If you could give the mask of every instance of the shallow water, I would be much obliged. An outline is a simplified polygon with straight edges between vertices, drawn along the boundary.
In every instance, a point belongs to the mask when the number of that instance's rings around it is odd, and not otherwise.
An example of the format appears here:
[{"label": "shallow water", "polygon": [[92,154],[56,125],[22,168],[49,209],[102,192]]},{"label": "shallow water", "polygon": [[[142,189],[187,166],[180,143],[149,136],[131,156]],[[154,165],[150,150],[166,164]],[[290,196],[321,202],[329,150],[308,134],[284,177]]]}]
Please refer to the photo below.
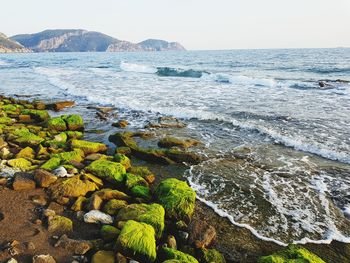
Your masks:
[{"label": "shallow water", "polygon": [[0,55],[0,92],[8,94],[35,95],[40,98],[72,98],[83,104],[88,103],[117,106],[120,115],[131,121],[131,128],[143,128],[147,121],[162,115],[172,115],[186,120],[189,124],[185,130],[170,132],[176,135],[194,137],[205,143],[196,150],[211,158],[207,162],[192,167],[186,173],[192,186],[197,189],[199,198],[209,204],[220,214],[227,217],[234,223],[248,228],[260,238],[273,240],[279,243],[300,242],[328,242],[333,239],[350,242],[350,86],[350,49],[305,49],[301,50],[253,50],[151,53],[78,53],[22,54]]}]

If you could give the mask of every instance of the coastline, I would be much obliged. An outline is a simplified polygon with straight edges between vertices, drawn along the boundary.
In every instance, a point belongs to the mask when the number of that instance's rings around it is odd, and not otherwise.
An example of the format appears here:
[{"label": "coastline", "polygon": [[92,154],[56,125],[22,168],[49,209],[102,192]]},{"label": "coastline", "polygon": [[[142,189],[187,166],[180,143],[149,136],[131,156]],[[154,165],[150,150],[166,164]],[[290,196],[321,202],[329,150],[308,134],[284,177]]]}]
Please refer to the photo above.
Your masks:
[{"label": "coastline", "polygon": [[[283,248],[275,243],[261,240],[255,237],[249,230],[232,225],[230,221],[226,218],[222,218],[209,207],[197,199],[192,221],[206,222],[215,227],[218,235],[218,237],[213,247],[217,249],[224,254],[227,262],[256,262],[259,257],[271,254]],[[344,262],[350,255],[350,244],[333,242],[329,245],[307,244],[304,246],[328,262]],[[163,180],[170,176],[180,179],[185,179],[184,172],[187,168],[181,164],[162,165],[149,163],[139,160],[131,155],[131,160],[133,165],[146,165],[155,175],[155,183],[150,185],[152,190]],[[105,142],[109,135],[109,133],[102,135],[98,131],[86,130],[87,138],[83,137],[82,140],[95,141],[99,141],[105,143],[109,146],[108,153],[114,152],[113,144]],[[33,195],[45,196],[45,193],[39,189],[31,189],[23,195],[21,202]],[[98,236],[98,229],[95,224],[88,232],[84,238],[90,238]],[[58,116],[64,114],[69,114],[75,110],[73,106],[67,113],[65,109],[58,113],[48,111],[54,116]],[[78,220],[74,220],[74,225],[78,225],[78,229],[84,232],[87,226],[83,223],[81,224]],[[69,210],[62,213],[72,219],[72,215]],[[74,231],[72,237],[77,238],[81,238],[78,233]],[[90,109],[92,117],[96,112],[96,107]],[[45,232],[44,227],[39,232],[44,234],[47,238],[49,234]],[[0,192],[12,191],[5,186]],[[28,204],[28,209],[33,209],[33,204]],[[11,241],[9,240],[0,240],[0,243]],[[31,124],[24,124],[25,127],[34,123],[28,122]],[[4,183],[11,188],[11,184]],[[88,120],[86,126],[90,125]],[[13,100],[10,104],[15,104]],[[91,121],[90,117],[86,118]],[[32,217],[35,213],[30,214]],[[30,218],[25,218],[26,221]]]}]

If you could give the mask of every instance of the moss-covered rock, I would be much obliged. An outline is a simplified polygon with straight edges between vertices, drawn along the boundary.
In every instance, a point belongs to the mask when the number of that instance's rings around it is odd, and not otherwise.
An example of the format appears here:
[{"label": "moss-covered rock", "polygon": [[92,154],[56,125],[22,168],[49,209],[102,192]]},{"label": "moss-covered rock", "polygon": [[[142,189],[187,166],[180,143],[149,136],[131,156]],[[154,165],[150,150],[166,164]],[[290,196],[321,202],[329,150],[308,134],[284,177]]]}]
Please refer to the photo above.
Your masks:
[{"label": "moss-covered rock", "polygon": [[125,167],[119,163],[113,162],[106,160],[97,160],[93,162],[87,167],[86,166],[86,170],[99,177],[107,180],[111,182],[122,183],[124,180],[124,175],[126,172]]},{"label": "moss-covered rock", "polygon": [[317,256],[306,249],[295,245],[291,245],[287,247],[287,248],[283,250],[268,256],[261,257],[258,261],[258,263],[312,263],[326,263],[322,259]]},{"label": "moss-covered rock", "polygon": [[117,215],[116,220],[119,221],[135,220],[136,221],[146,223],[152,226],[155,230],[157,238],[160,238],[164,229],[164,219],[165,213],[164,209],[161,205],[157,204],[131,204],[121,209]]},{"label": "moss-covered rock", "polygon": [[100,233],[102,237],[105,241],[113,241],[117,240],[118,237],[120,233],[120,230],[118,228],[108,225],[103,225],[101,228]]},{"label": "moss-covered rock", "polygon": [[144,178],[149,184],[153,183],[155,179],[155,175],[145,166],[132,166],[128,171],[132,174],[138,175]]},{"label": "moss-covered rock", "polygon": [[65,131],[67,130],[67,126],[66,123],[62,117],[54,117],[49,120],[47,124],[49,130],[59,132]]},{"label": "moss-covered rock", "polygon": [[102,200],[107,201],[112,199],[123,200],[129,200],[130,198],[128,195],[123,192],[113,189],[105,188],[103,189],[98,191],[93,194],[94,195],[98,195]]},{"label": "moss-covered rock", "polygon": [[157,188],[155,192],[157,202],[161,204],[165,209],[167,217],[172,218],[178,220],[182,220],[189,221],[191,218],[194,211],[196,195],[193,189],[187,185],[187,183],[174,178],[170,178],[162,181]]},{"label": "moss-covered rock", "polygon": [[56,216],[49,217],[48,222],[48,231],[54,234],[61,234],[68,233],[73,231],[73,223],[69,218],[62,216],[54,215]]},{"label": "moss-covered rock", "polygon": [[80,140],[73,139],[71,142],[71,148],[75,149],[79,149],[83,151],[86,155],[89,154],[93,153],[104,152],[108,149],[106,145],[101,143],[93,142],[88,141]]},{"label": "moss-covered rock", "polygon": [[16,140],[15,138],[14,142],[22,146],[35,146],[41,143],[44,139],[38,136],[31,132],[26,128],[23,128],[13,131],[12,135],[15,136]]},{"label": "moss-covered rock", "polygon": [[61,161],[61,163],[68,163],[72,161],[79,162],[81,162],[82,161],[84,157],[84,153],[82,150],[78,149],[74,149],[73,151],[68,152],[64,152],[52,155],[52,158],[59,158]]},{"label": "moss-covered rock", "polygon": [[61,159],[57,157],[53,157],[51,158],[44,163],[41,167],[42,169],[46,170],[51,171],[55,169],[60,166],[61,160]]},{"label": "moss-covered rock", "polygon": [[220,263],[226,263],[226,261],[224,257],[220,252],[215,249],[203,249],[201,250],[202,256],[202,261],[200,262],[207,263],[213,263],[211,262]]},{"label": "moss-covered rock", "polygon": [[51,156],[50,155],[47,148],[43,146],[41,144],[37,147],[36,154],[36,158],[41,160],[42,159],[47,159]]},{"label": "moss-covered rock", "polygon": [[138,175],[136,175],[129,173],[127,173],[123,176],[125,176],[125,186],[129,189],[133,188],[135,186],[139,186],[137,185],[148,187],[148,184],[146,180],[142,177]]},{"label": "moss-covered rock", "polygon": [[179,260],[180,262],[195,263],[199,263],[197,259],[190,255],[182,252],[178,250],[169,248],[167,247],[163,247],[161,250],[161,257],[165,260]]},{"label": "moss-covered rock", "polygon": [[115,262],[115,258],[114,253],[113,251],[109,251],[101,250],[97,252],[92,256],[91,263],[113,263]]},{"label": "moss-covered rock", "polygon": [[62,197],[74,197],[85,196],[87,192],[94,191],[98,188],[97,187],[94,183],[88,180],[81,180],[79,175],[63,180],[59,180],[52,184],[49,189],[50,189],[52,197],[56,199]]},{"label": "moss-covered rock", "polygon": [[114,157],[114,161],[115,161],[122,164],[125,168],[125,169],[129,169],[131,166],[131,162],[130,160],[126,155],[122,154],[115,154]]},{"label": "moss-covered rock", "polygon": [[120,209],[121,209],[127,206],[129,204],[124,200],[111,199],[105,204],[103,208],[103,212],[104,212],[111,215],[117,215]]},{"label": "moss-covered rock", "polygon": [[150,187],[140,186],[142,185],[139,185],[132,187],[130,190],[132,196],[136,198],[141,198],[147,201],[151,199],[151,192],[149,188]]},{"label": "moss-covered rock", "polygon": [[0,117],[0,124],[11,125],[14,121],[14,120],[8,117]]},{"label": "moss-covered rock", "polygon": [[133,258],[142,262],[154,262],[156,258],[156,247],[155,232],[153,227],[149,225],[144,223],[140,223],[132,220],[128,220],[124,226],[117,240],[117,247],[120,252],[124,255]]},{"label": "moss-covered rock", "polygon": [[74,203],[71,208],[71,210],[76,211],[83,211],[85,207],[88,202],[88,199],[87,198],[83,196],[79,196]]},{"label": "moss-covered rock", "polygon": [[64,119],[66,123],[68,130],[73,131],[83,131],[84,129],[84,123],[83,119],[80,115],[74,114],[73,115],[69,115],[64,117]]},{"label": "moss-covered rock", "polygon": [[78,131],[66,131],[66,133],[69,139],[80,139],[85,135],[82,132]]},{"label": "moss-covered rock", "polygon": [[34,159],[35,157],[35,152],[31,147],[27,147],[21,150],[20,151],[16,156],[16,158],[23,158]]},{"label": "moss-covered rock", "polygon": [[29,109],[26,109],[22,110],[21,114],[28,115],[32,116],[30,117],[38,121],[46,121],[50,119],[50,116],[46,110],[39,110]]},{"label": "moss-covered rock", "polygon": [[10,167],[16,168],[21,170],[24,171],[31,169],[32,165],[33,164],[29,161],[23,158],[15,158],[17,159],[8,160],[7,163]]}]

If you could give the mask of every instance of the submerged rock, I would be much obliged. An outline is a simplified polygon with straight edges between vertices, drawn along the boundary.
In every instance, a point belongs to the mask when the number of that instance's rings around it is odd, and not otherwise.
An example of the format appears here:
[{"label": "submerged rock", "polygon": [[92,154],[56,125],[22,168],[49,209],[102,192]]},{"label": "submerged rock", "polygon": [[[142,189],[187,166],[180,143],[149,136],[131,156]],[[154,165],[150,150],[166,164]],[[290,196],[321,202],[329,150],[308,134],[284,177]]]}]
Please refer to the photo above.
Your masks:
[{"label": "submerged rock", "polygon": [[182,139],[168,136],[163,138],[158,142],[158,146],[164,148],[179,147],[183,148],[187,148],[198,145],[199,143],[199,141],[192,139]]},{"label": "submerged rock", "polygon": [[267,256],[261,257],[258,261],[258,263],[278,263],[283,262],[290,263],[294,262],[311,263],[325,263],[325,261],[324,261],[316,255],[312,253],[306,249],[295,245],[290,245],[285,249],[274,254]]},{"label": "submerged rock", "polygon": [[117,240],[117,247],[120,252],[124,255],[133,258],[142,262],[154,262],[156,258],[156,247],[155,232],[153,227],[149,225],[144,223],[140,223],[132,220],[128,220],[124,226]]},{"label": "submerged rock", "polygon": [[172,218],[178,220],[182,220],[189,221],[191,218],[194,211],[195,205],[196,194],[193,189],[189,187],[187,183],[174,178],[170,178],[162,181],[157,188],[155,192],[156,197],[158,202],[165,208],[167,218]]},{"label": "submerged rock", "polygon": [[116,220],[119,221],[123,221],[134,220],[140,222],[146,223],[152,226],[155,230],[157,239],[161,237],[164,229],[164,219],[165,213],[164,209],[161,205],[157,204],[131,204],[121,209],[117,215]]}]

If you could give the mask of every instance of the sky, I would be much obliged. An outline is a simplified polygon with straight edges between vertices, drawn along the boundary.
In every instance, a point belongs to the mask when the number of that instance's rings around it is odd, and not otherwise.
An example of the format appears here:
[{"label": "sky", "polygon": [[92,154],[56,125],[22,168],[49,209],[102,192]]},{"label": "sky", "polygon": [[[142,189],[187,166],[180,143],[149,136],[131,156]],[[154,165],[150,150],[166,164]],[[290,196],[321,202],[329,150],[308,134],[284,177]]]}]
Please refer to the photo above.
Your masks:
[{"label": "sky", "polygon": [[252,48],[308,48],[331,47],[350,47],[350,0],[181,0],[101,0],[97,1],[87,0],[13,0],[7,1],[1,0],[0,31],[9,36],[25,33],[33,33],[49,29],[65,29],[78,28],[101,32],[122,40],[137,42],[150,38],[155,38],[179,42],[191,50],[251,49]]}]

